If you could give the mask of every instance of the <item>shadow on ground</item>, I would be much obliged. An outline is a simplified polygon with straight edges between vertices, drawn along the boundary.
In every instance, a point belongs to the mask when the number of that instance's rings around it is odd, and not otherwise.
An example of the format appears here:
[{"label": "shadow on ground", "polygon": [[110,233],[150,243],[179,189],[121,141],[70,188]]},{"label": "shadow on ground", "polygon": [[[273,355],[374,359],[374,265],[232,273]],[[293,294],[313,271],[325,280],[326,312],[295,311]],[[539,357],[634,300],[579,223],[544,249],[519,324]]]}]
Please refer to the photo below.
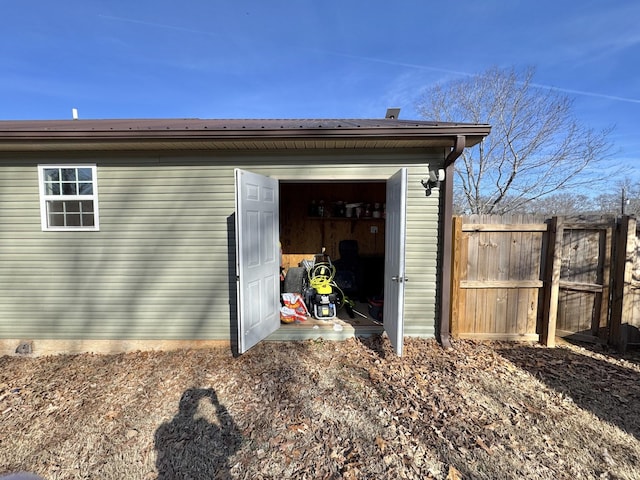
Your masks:
[{"label": "shadow on ground", "polygon": [[211,389],[192,388],[185,391],[180,399],[179,410],[171,422],[162,424],[155,433],[155,447],[157,451],[156,465],[158,473],[158,480],[181,479],[232,479],[228,460],[239,448],[242,438],[232,418],[225,407],[219,403],[216,393]]},{"label": "shadow on ground", "polygon": [[640,439],[640,375],[631,365],[627,367],[620,361],[607,361],[606,356],[601,359],[591,355],[581,354],[567,348],[548,349],[523,346],[497,350],[501,355],[519,367],[529,372],[535,377],[558,392],[569,397],[578,407],[589,411],[602,420],[612,424]]}]

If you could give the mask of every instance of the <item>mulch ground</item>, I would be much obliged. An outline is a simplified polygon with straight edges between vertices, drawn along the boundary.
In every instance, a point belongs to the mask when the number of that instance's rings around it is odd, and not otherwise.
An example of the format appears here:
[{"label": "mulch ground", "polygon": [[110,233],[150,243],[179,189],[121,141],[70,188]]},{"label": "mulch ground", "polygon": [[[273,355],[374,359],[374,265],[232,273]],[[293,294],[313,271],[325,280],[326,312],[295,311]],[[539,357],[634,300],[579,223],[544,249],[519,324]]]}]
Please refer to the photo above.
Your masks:
[{"label": "mulch ground", "polygon": [[407,339],[404,357],[395,357],[385,337],[344,341],[263,342],[243,356],[234,359],[227,350],[197,350],[106,355],[64,355],[32,358],[0,357],[0,474],[26,469],[49,479],[401,479],[640,479],[640,356],[635,352],[624,356],[568,344],[553,349],[531,344],[455,341],[453,350],[444,350],[433,340]]}]

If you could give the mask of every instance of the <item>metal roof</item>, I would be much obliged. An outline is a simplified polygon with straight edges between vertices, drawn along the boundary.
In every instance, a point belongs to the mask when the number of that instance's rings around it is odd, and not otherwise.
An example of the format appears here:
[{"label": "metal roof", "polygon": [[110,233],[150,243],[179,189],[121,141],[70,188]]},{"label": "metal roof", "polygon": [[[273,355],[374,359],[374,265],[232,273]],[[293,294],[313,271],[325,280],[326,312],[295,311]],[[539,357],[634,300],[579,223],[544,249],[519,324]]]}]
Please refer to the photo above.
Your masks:
[{"label": "metal roof", "polygon": [[123,151],[152,150],[156,151],[175,150],[263,150],[286,149],[386,148],[420,148],[453,147],[457,136],[465,136],[465,146],[477,145],[490,131],[490,126],[485,124],[475,124],[387,119],[107,119],[89,120],[38,120],[0,121],[0,152],[27,151],[87,151],[96,150]]}]

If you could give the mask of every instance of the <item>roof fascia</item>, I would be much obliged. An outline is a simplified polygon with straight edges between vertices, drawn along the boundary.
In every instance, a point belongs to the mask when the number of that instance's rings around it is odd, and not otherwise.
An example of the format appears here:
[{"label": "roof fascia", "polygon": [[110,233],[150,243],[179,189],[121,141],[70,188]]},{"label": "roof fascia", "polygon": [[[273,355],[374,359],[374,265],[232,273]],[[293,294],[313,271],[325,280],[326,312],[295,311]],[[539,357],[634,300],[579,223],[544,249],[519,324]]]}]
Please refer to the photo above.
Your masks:
[{"label": "roof fascia", "polygon": [[[236,147],[242,142],[253,143],[252,151],[262,142],[293,142],[321,140],[336,140],[362,142],[377,140],[389,142],[400,141],[430,142],[431,146],[456,148],[460,136],[466,138],[466,146],[472,146],[478,143],[490,133],[490,125],[463,124],[392,126],[387,127],[293,128],[182,128],[110,128],[109,123],[85,125],[73,122],[73,127],[61,127],[53,122],[50,129],[43,123],[31,126],[27,123],[20,125],[15,122],[3,125],[0,121],[0,151],[25,151],[68,148],[72,150],[89,150],[100,147],[100,143],[108,143],[111,150],[118,150],[118,144],[123,143],[123,149],[130,148],[131,144],[136,143],[136,150],[178,150],[182,148],[191,149],[189,142],[233,142]],[[176,144],[168,147],[170,143]]]}]

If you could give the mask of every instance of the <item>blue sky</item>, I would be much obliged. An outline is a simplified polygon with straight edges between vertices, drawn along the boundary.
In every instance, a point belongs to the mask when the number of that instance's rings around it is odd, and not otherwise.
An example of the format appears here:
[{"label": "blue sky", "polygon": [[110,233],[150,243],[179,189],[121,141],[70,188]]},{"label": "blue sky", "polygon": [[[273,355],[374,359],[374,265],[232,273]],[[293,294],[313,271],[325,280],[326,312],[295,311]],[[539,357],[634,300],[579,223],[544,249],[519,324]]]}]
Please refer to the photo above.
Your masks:
[{"label": "blue sky", "polygon": [[535,83],[558,89],[574,99],[576,114],[581,122],[596,129],[617,126],[610,138],[618,148],[617,159],[640,166],[640,3],[636,0],[563,1],[531,0],[458,0],[454,2],[423,0],[226,0],[152,0],[112,0],[16,1],[0,0],[0,69],[0,119],[70,119],[72,108],[78,108],[80,118],[156,118],[160,117],[247,118],[380,118],[388,107],[402,107],[400,119],[419,118],[415,105],[425,87],[481,72],[490,67],[536,67]]}]

